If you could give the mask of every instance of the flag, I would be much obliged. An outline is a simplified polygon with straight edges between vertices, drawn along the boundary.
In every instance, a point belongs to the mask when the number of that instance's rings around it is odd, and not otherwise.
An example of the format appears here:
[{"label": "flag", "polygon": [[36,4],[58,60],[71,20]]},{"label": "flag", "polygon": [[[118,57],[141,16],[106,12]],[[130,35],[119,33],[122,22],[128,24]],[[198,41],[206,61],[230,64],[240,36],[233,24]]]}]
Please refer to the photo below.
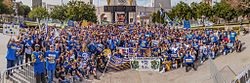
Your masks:
[{"label": "flag", "polygon": [[45,26],[46,34],[48,33],[48,18],[46,18]]},{"label": "flag", "polygon": [[164,11],[161,7],[160,12],[160,16],[163,16],[164,15]]},{"label": "flag", "polygon": [[72,20],[68,20],[68,26],[72,26],[73,28],[74,25],[74,21]]},{"label": "flag", "polygon": [[179,24],[181,20],[177,17],[179,16],[177,16],[174,18],[174,22],[176,23],[177,26]]},{"label": "flag", "polygon": [[167,16],[169,15],[165,14],[165,20],[169,22],[173,21]]},{"label": "flag", "polygon": [[184,20],[184,27],[182,28],[187,28],[185,29],[191,28],[190,20]]},{"label": "flag", "polygon": [[17,36],[19,35],[20,27],[20,25],[8,24],[3,24],[3,33],[4,35]]}]

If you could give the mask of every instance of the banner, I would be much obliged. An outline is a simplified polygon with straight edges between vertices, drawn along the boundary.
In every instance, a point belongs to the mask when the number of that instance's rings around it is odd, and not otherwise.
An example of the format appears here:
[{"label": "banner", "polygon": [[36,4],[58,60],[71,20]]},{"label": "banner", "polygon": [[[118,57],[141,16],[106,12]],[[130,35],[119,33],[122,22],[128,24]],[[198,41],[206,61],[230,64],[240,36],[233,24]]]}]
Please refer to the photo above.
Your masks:
[{"label": "banner", "polygon": [[4,35],[17,36],[19,35],[19,29],[20,25],[7,24],[3,24],[3,33]]},{"label": "banner", "polygon": [[137,49],[135,48],[124,48],[120,47],[118,48],[119,52],[120,53],[125,56],[128,57],[136,57],[137,53]]},{"label": "banner", "polygon": [[184,28],[189,29],[187,28],[191,28],[191,25],[190,20],[184,20]]},{"label": "banner", "polygon": [[155,57],[138,57],[134,58],[131,58],[130,60],[131,64],[131,68],[139,71],[159,71],[160,67],[160,59]]}]

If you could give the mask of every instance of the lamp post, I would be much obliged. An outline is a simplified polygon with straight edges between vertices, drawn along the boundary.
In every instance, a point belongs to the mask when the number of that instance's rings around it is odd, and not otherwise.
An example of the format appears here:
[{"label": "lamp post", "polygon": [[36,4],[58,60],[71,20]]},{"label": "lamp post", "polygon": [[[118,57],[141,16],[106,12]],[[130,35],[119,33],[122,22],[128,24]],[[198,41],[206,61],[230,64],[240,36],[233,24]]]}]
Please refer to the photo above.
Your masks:
[{"label": "lamp post", "polygon": [[[15,14],[14,19],[14,21],[12,20],[14,23],[20,22],[18,21],[18,13],[17,4],[16,0],[12,0],[12,4],[13,2],[14,4],[13,10],[15,11],[14,16]],[[16,18],[17,20],[15,20]]]}]

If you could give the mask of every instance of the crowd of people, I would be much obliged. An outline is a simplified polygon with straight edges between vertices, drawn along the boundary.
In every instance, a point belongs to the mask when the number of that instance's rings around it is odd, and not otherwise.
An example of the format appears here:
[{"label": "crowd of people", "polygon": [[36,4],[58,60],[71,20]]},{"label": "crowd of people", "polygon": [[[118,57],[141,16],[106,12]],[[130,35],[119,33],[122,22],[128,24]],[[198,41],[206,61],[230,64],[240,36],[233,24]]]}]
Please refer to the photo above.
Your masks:
[{"label": "crowd of people", "polygon": [[[124,54],[120,52],[118,48],[134,48],[136,53],[134,57],[158,57],[161,61],[161,71],[167,71],[181,67],[186,65],[186,70],[188,73],[189,67],[193,67],[196,71],[195,63],[202,63],[209,58],[214,59],[220,55],[226,55],[231,52],[235,51],[240,52],[242,46],[241,41],[237,38],[238,34],[234,31],[203,29],[179,29],[166,26],[167,27],[159,26],[149,26],[143,27],[139,26],[129,27],[131,26],[122,27],[107,25],[109,26],[103,26],[94,25],[86,27],[70,27],[62,29],[58,29],[51,27],[42,31],[36,28],[31,28],[22,33],[18,36],[17,40],[11,39],[7,46],[8,50],[6,58],[7,58],[7,68],[22,64],[24,60],[25,63],[32,62],[31,66],[34,66],[34,72],[37,83],[45,83],[47,78],[48,83],[52,83],[54,77],[58,78],[60,83],[69,83],[71,79],[79,80],[88,79],[91,74],[97,79],[97,71],[104,72],[105,68],[110,56],[115,56],[121,58],[128,58]],[[11,71],[10,69],[6,75],[12,75]]]}]

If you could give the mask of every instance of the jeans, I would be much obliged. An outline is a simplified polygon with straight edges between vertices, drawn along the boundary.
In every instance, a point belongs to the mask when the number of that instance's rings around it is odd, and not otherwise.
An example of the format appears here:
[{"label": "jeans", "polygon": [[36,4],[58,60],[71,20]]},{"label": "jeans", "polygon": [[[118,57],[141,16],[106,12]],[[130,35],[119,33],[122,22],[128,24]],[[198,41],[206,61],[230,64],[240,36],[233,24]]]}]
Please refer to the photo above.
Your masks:
[{"label": "jeans", "polygon": [[58,83],[70,83],[70,81],[66,79],[64,80],[62,80]]},{"label": "jeans", "polygon": [[37,74],[35,75],[36,81],[36,83],[46,83],[46,81],[45,74],[43,73],[39,74]]},{"label": "jeans", "polygon": [[16,63],[18,67],[20,65],[23,64],[23,59],[24,59],[22,55],[18,55],[20,56],[17,56],[17,58]]},{"label": "jeans", "polygon": [[214,59],[216,54],[216,52],[211,52],[211,58]]},{"label": "jeans", "polygon": [[[7,60],[7,68],[10,68],[15,66],[15,60]],[[10,74],[12,70],[8,70],[7,73],[8,76]]]},{"label": "jeans", "polygon": [[29,60],[31,63],[31,54],[27,54],[26,52],[25,59],[25,63],[28,63]]},{"label": "jeans", "polygon": [[48,83],[52,83],[55,72],[55,70],[47,70],[48,78]]}]

